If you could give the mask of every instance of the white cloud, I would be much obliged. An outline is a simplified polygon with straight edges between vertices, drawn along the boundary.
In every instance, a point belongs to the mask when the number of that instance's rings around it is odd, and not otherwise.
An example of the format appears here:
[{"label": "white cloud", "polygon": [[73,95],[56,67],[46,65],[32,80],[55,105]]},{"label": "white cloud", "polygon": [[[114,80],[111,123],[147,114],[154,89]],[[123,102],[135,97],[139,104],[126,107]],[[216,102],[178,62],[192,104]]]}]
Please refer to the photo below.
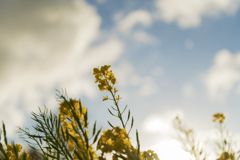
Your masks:
[{"label": "white cloud", "polygon": [[116,76],[115,76],[117,80],[117,82],[119,85],[120,86],[125,86],[129,84],[128,81],[132,74],[133,72],[134,74],[134,68],[129,62],[123,61],[117,66],[112,68],[113,72]]},{"label": "white cloud", "polygon": [[159,43],[157,38],[156,38],[149,34],[141,30],[137,31],[136,30],[133,34],[133,37],[136,41],[147,44],[154,44],[152,45],[157,44]]},{"label": "white cloud", "polygon": [[157,92],[158,85],[154,84],[156,83],[150,82],[149,83],[145,83],[141,85],[139,91],[138,91],[140,95],[144,96],[148,96],[152,95]]},{"label": "white cloud", "polygon": [[152,95],[158,91],[158,85],[153,82],[153,78],[149,76],[144,76],[146,77],[141,77],[140,79],[141,81],[138,92],[141,96],[148,96]]},{"label": "white cloud", "polygon": [[189,153],[183,150],[181,146],[178,141],[177,141],[173,139],[166,139],[162,141],[159,141],[159,144],[153,146],[149,148],[146,148],[146,150],[150,149],[155,151],[154,152],[158,154],[158,157],[162,160],[184,160],[191,159],[191,157]]},{"label": "white cloud", "polygon": [[164,21],[168,23],[176,21],[177,24],[182,28],[196,27],[200,25],[201,23],[202,17],[217,17],[221,15],[223,13],[229,15],[233,15],[237,12],[240,2],[239,0],[181,0],[183,1],[175,0],[157,0],[156,5],[158,9],[158,16]]},{"label": "white cloud", "polygon": [[153,82],[153,78],[149,76],[141,77],[137,75],[133,75],[135,74],[129,76],[129,80],[130,84],[135,86],[139,86],[138,93],[139,95],[144,96],[148,96],[152,95],[158,91],[158,85]]},{"label": "white cloud", "polygon": [[[46,101],[48,105],[54,105],[53,99],[55,96],[55,89],[66,88],[71,96],[79,99],[79,95],[85,95],[92,99],[96,95],[97,89],[95,85],[90,81],[95,80],[87,75],[92,72],[92,68],[98,65],[112,64],[121,54],[124,47],[122,42],[116,38],[110,38],[104,42],[94,46],[91,44],[99,38],[101,19],[97,13],[95,8],[83,1],[74,0],[70,1],[58,0],[51,0],[33,1],[29,0],[15,1],[0,1],[0,19],[1,23],[0,28],[0,86],[0,95],[2,99],[0,103],[0,108],[5,111],[0,113],[0,117],[4,120],[10,135],[17,125],[21,126],[25,119],[24,113],[28,113],[32,111],[37,111],[38,106],[43,107],[42,101]],[[49,106],[52,109],[56,109],[57,103],[55,100],[55,107]],[[13,116],[5,116],[11,114]]]},{"label": "white cloud", "polygon": [[192,96],[195,94],[195,90],[194,86],[190,83],[187,83],[183,85],[182,90],[182,94],[187,97],[191,97]]},{"label": "white cloud", "polygon": [[204,83],[211,98],[214,99],[220,100],[224,100],[229,93],[233,88],[234,85],[240,81],[240,73],[239,69],[240,63],[240,53],[235,54],[231,54],[228,50],[220,50],[216,55],[214,59],[214,63],[213,65],[208,71],[204,79]]},{"label": "white cloud", "polygon": [[116,76],[118,85],[122,87],[124,87],[127,85],[131,85],[136,86],[139,88],[137,92],[139,95],[144,96],[149,96],[157,92],[158,88],[158,85],[153,82],[154,81],[153,77],[147,76],[141,77],[138,75],[134,74],[135,70],[135,68],[129,63],[125,61],[123,61],[117,66],[112,68],[113,71]]},{"label": "white cloud", "polygon": [[159,133],[166,135],[172,132],[173,131],[172,122],[176,116],[183,118],[184,115],[182,111],[180,110],[171,110],[164,113],[158,114],[152,114],[148,116],[145,118],[142,126],[144,130],[148,132]]},{"label": "white cloud", "polygon": [[132,75],[129,80],[130,84],[136,86],[140,85],[142,82],[142,78],[141,80],[140,76],[136,75]]},{"label": "white cloud", "polygon": [[125,18],[118,22],[117,26],[120,31],[124,33],[129,33],[135,25],[140,24],[144,26],[144,27],[148,27],[150,26],[152,22],[152,18],[150,13],[146,11],[142,10],[135,10],[137,11],[130,12]]}]

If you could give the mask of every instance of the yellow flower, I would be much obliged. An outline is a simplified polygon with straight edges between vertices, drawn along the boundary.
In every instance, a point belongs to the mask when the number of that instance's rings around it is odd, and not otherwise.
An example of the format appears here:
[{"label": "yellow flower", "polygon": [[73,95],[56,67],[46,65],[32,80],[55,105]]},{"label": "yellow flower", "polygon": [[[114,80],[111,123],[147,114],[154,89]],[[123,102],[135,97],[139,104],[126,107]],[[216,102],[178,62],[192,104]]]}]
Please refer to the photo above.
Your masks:
[{"label": "yellow flower", "polygon": [[118,100],[123,99],[119,96],[120,95],[116,96],[116,100]]},{"label": "yellow flower", "polygon": [[106,91],[110,92],[112,90],[112,86],[108,85],[106,88]]},{"label": "yellow flower", "polygon": [[112,66],[110,65],[103,65],[105,66],[101,66],[101,71],[105,72],[106,71]]},{"label": "yellow flower", "polygon": [[214,115],[213,116],[213,122],[219,121],[220,123],[224,123],[223,122],[225,119],[225,117],[223,113],[218,113]]},{"label": "yellow flower", "polygon": [[125,129],[123,128],[121,129],[120,127],[116,127],[111,130],[103,131],[103,134],[100,138],[97,147],[97,149],[102,151],[104,153],[112,152],[113,151],[123,153],[131,148],[131,143]]},{"label": "yellow flower", "polygon": [[98,86],[100,91],[104,91],[105,90],[105,86],[102,86],[100,83]]},{"label": "yellow flower", "polygon": [[114,93],[118,92],[117,88],[114,88],[113,91]]},{"label": "yellow flower", "polygon": [[111,71],[107,73],[107,77],[108,75],[107,79],[110,80],[114,78],[114,73],[112,73],[112,69]]},{"label": "yellow flower", "polygon": [[15,146],[18,153],[21,152],[22,148],[23,147],[19,144],[16,144]]},{"label": "yellow flower", "polygon": [[102,76],[103,75],[97,74],[95,76],[95,83],[99,82],[101,80]]},{"label": "yellow flower", "polygon": [[13,146],[11,145],[7,145],[7,151],[9,152],[13,150]]},{"label": "yellow flower", "polygon": [[100,70],[97,68],[93,68],[93,74],[95,75],[100,73]]},{"label": "yellow flower", "polygon": [[111,80],[111,84],[116,84],[117,83],[116,78],[112,78]]},{"label": "yellow flower", "polygon": [[106,94],[106,97],[103,97],[103,101],[108,100],[108,96]]},{"label": "yellow flower", "polygon": [[75,144],[74,140],[70,137],[69,138],[68,145],[68,149],[70,152],[74,150]]},{"label": "yellow flower", "polygon": [[159,160],[159,158],[157,154],[155,153],[153,152],[155,151],[149,150],[147,151],[141,152],[141,159],[152,160]]},{"label": "yellow flower", "polygon": [[111,146],[112,145],[114,141],[112,139],[108,139],[106,142],[107,144]]}]

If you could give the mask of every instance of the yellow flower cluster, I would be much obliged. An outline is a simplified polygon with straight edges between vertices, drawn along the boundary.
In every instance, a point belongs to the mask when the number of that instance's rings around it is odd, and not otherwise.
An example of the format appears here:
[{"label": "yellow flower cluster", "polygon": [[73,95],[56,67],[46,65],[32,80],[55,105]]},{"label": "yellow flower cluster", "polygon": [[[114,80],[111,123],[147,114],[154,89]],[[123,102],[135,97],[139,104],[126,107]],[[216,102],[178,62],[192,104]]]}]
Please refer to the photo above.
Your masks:
[{"label": "yellow flower cluster", "polygon": [[216,159],[219,160],[234,160],[235,158],[231,156],[228,152],[223,152],[220,157],[221,158]]},{"label": "yellow flower cluster", "polygon": [[[27,159],[28,160],[32,160],[32,157],[28,154],[24,152],[22,153],[21,154],[19,159],[18,156],[15,154],[14,147],[13,145],[7,145],[7,156],[9,160],[23,160],[24,155]],[[20,153],[22,149],[22,146],[19,144],[15,144],[15,146],[17,153]]]},{"label": "yellow flower cluster", "polygon": [[[100,70],[99,68],[94,68],[93,71],[93,75],[95,75],[95,83],[99,83],[98,86],[100,91],[104,91],[105,90],[111,92],[109,91],[114,91],[115,94],[117,92],[117,90],[115,87],[113,90],[113,86],[111,86],[117,83],[115,76],[114,78],[114,73],[112,73],[112,69],[110,72],[109,69],[112,66],[110,65],[103,65],[105,66],[101,66]],[[111,83],[112,85],[110,85]]]},{"label": "yellow flower cluster", "polygon": [[125,129],[123,128],[121,129],[120,127],[116,127],[110,130],[104,131],[103,130],[103,134],[100,138],[98,142],[97,149],[102,151],[104,153],[108,153],[114,151],[117,153],[121,153],[125,154],[127,151],[127,150],[131,149],[131,143]]},{"label": "yellow flower cluster", "polygon": [[[73,109],[68,105],[72,102],[75,109],[74,111],[79,119],[82,121],[82,125],[85,126],[84,115],[85,114],[87,113],[87,109],[83,106],[84,105],[77,100],[75,99],[71,99],[70,101],[66,102],[64,101],[59,104],[60,105],[59,110],[59,115],[62,121],[67,122],[65,123],[70,123],[66,121],[67,119],[67,117],[71,119],[74,119],[73,113]],[[80,104],[81,104],[82,112],[81,114],[80,112]]]},{"label": "yellow flower cluster", "polygon": [[[68,102],[64,101],[59,104],[60,105],[59,110],[59,115],[61,118],[61,122],[63,126],[63,129],[66,135],[66,129],[68,132],[68,134],[72,135],[78,142],[78,146],[79,144],[80,148],[77,147],[74,140],[70,137],[69,136],[68,145],[68,149],[70,152],[74,151],[75,148],[76,150],[83,149],[87,149],[86,146],[84,139],[84,138],[75,131],[74,128],[77,128],[76,120],[75,122],[73,112],[75,112],[79,120],[81,120],[81,123],[85,131],[88,138],[88,132],[87,127],[88,129],[88,124],[85,124],[84,114],[85,114],[88,112],[86,108],[84,107],[82,103],[75,99],[71,99]],[[90,151],[96,158],[97,154],[96,153],[90,145]],[[67,117],[69,118],[74,120],[74,121],[67,121]],[[80,103],[82,112],[80,114]],[[74,157],[77,158],[75,154],[74,153]],[[68,106],[72,104],[74,105],[72,106]],[[80,151],[79,153],[81,153]],[[76,110],[73,110],[74,109]]]},{"label": "yellow flower cluster", "polygon": [[147,151],[141,152],[141,160],[160,160],[157,154],[155,153],[153,152],[155,151],[149,150]]},{"label": "yellow flower cluster", "polygon": [[223,113],[216,113],[218,114],[214,114],[213,117],[213,122],[219,121],[222,125],[223,121],[224,123],[225,117]]},{"label": "yellow flower cluster", "polygon": [[155,153],[153,153],[155,152],[151,150],[140,152],[139,156],[137,152],[139,151],[135,148],[133,147],[132,146],[131,151],[130,149],[127,153],[127,158],[130,159],[146,160],[160,160],[157,154]]}]

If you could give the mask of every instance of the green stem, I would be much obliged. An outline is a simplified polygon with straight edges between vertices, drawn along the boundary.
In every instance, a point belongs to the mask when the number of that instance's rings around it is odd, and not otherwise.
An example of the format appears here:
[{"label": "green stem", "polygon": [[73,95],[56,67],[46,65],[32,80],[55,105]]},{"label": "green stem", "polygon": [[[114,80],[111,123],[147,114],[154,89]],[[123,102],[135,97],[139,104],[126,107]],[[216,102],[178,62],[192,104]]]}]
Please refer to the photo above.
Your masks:
[{"label": "green stem", "polygon": [[118,117],[121,121],[123,128],[125,128],[124,121],[123,123],[122,115],[119,108],[118,104],[112,91],[110,91],[112,95],[114,101],[118,111]]}]

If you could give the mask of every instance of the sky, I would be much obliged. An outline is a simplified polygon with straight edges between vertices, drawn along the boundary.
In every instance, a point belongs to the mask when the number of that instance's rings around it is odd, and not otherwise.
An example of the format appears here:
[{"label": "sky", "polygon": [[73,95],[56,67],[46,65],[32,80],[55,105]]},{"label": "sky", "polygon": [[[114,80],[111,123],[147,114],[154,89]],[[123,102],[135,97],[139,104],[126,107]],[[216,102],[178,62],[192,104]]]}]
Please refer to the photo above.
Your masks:
[{"label": "sky", "polygon": [[152,149],[156,152],[161,160],[185,160],[191,156],[181,149],[181,145],[172,137],[176,134],[172,126],[172,120],[178,115],[189,127],[194,129],[198,139],[203,144],[209,143],[213,144],[215,133],[215,125],[212,121],[212,115],[219,112],[225,114],[227,129],[234,134],[234,140],[240,143],[240,129],[238,124],[240,108],[239,98],[240,94],[240,13],[239,9],[240,0],[124,0],[120,1],[100,0],[7,0],[0,0],[0,119],[6,123],[8,140],[20,141],[15,131],[17,126],[26,126],[30,128],[35,124],[30,119],[32,111],[38,113],[38,107],[43,109],[45,105],[55,113],[58,114],[58,103],[55,98],[57,93],[55,89],[61,90],[66,88],[69,97],[81,99],[83,104],[89,111],[90,127],[96,119],[98,128],[111,129],[106,120],[117,126],[121,122],[109,114],[107,108],[113,105],[112,101],[102,101],[103,96],[111,95],[107,92],[101,92],[95,83],[92,68],[111,64],[111,69],[117,79],[117,87],[122,98],[119,103],[122,110],[127,104],[134,119],[134,126],[130,136],[135,145],[135,131],[138,130],[142,150]]}]

